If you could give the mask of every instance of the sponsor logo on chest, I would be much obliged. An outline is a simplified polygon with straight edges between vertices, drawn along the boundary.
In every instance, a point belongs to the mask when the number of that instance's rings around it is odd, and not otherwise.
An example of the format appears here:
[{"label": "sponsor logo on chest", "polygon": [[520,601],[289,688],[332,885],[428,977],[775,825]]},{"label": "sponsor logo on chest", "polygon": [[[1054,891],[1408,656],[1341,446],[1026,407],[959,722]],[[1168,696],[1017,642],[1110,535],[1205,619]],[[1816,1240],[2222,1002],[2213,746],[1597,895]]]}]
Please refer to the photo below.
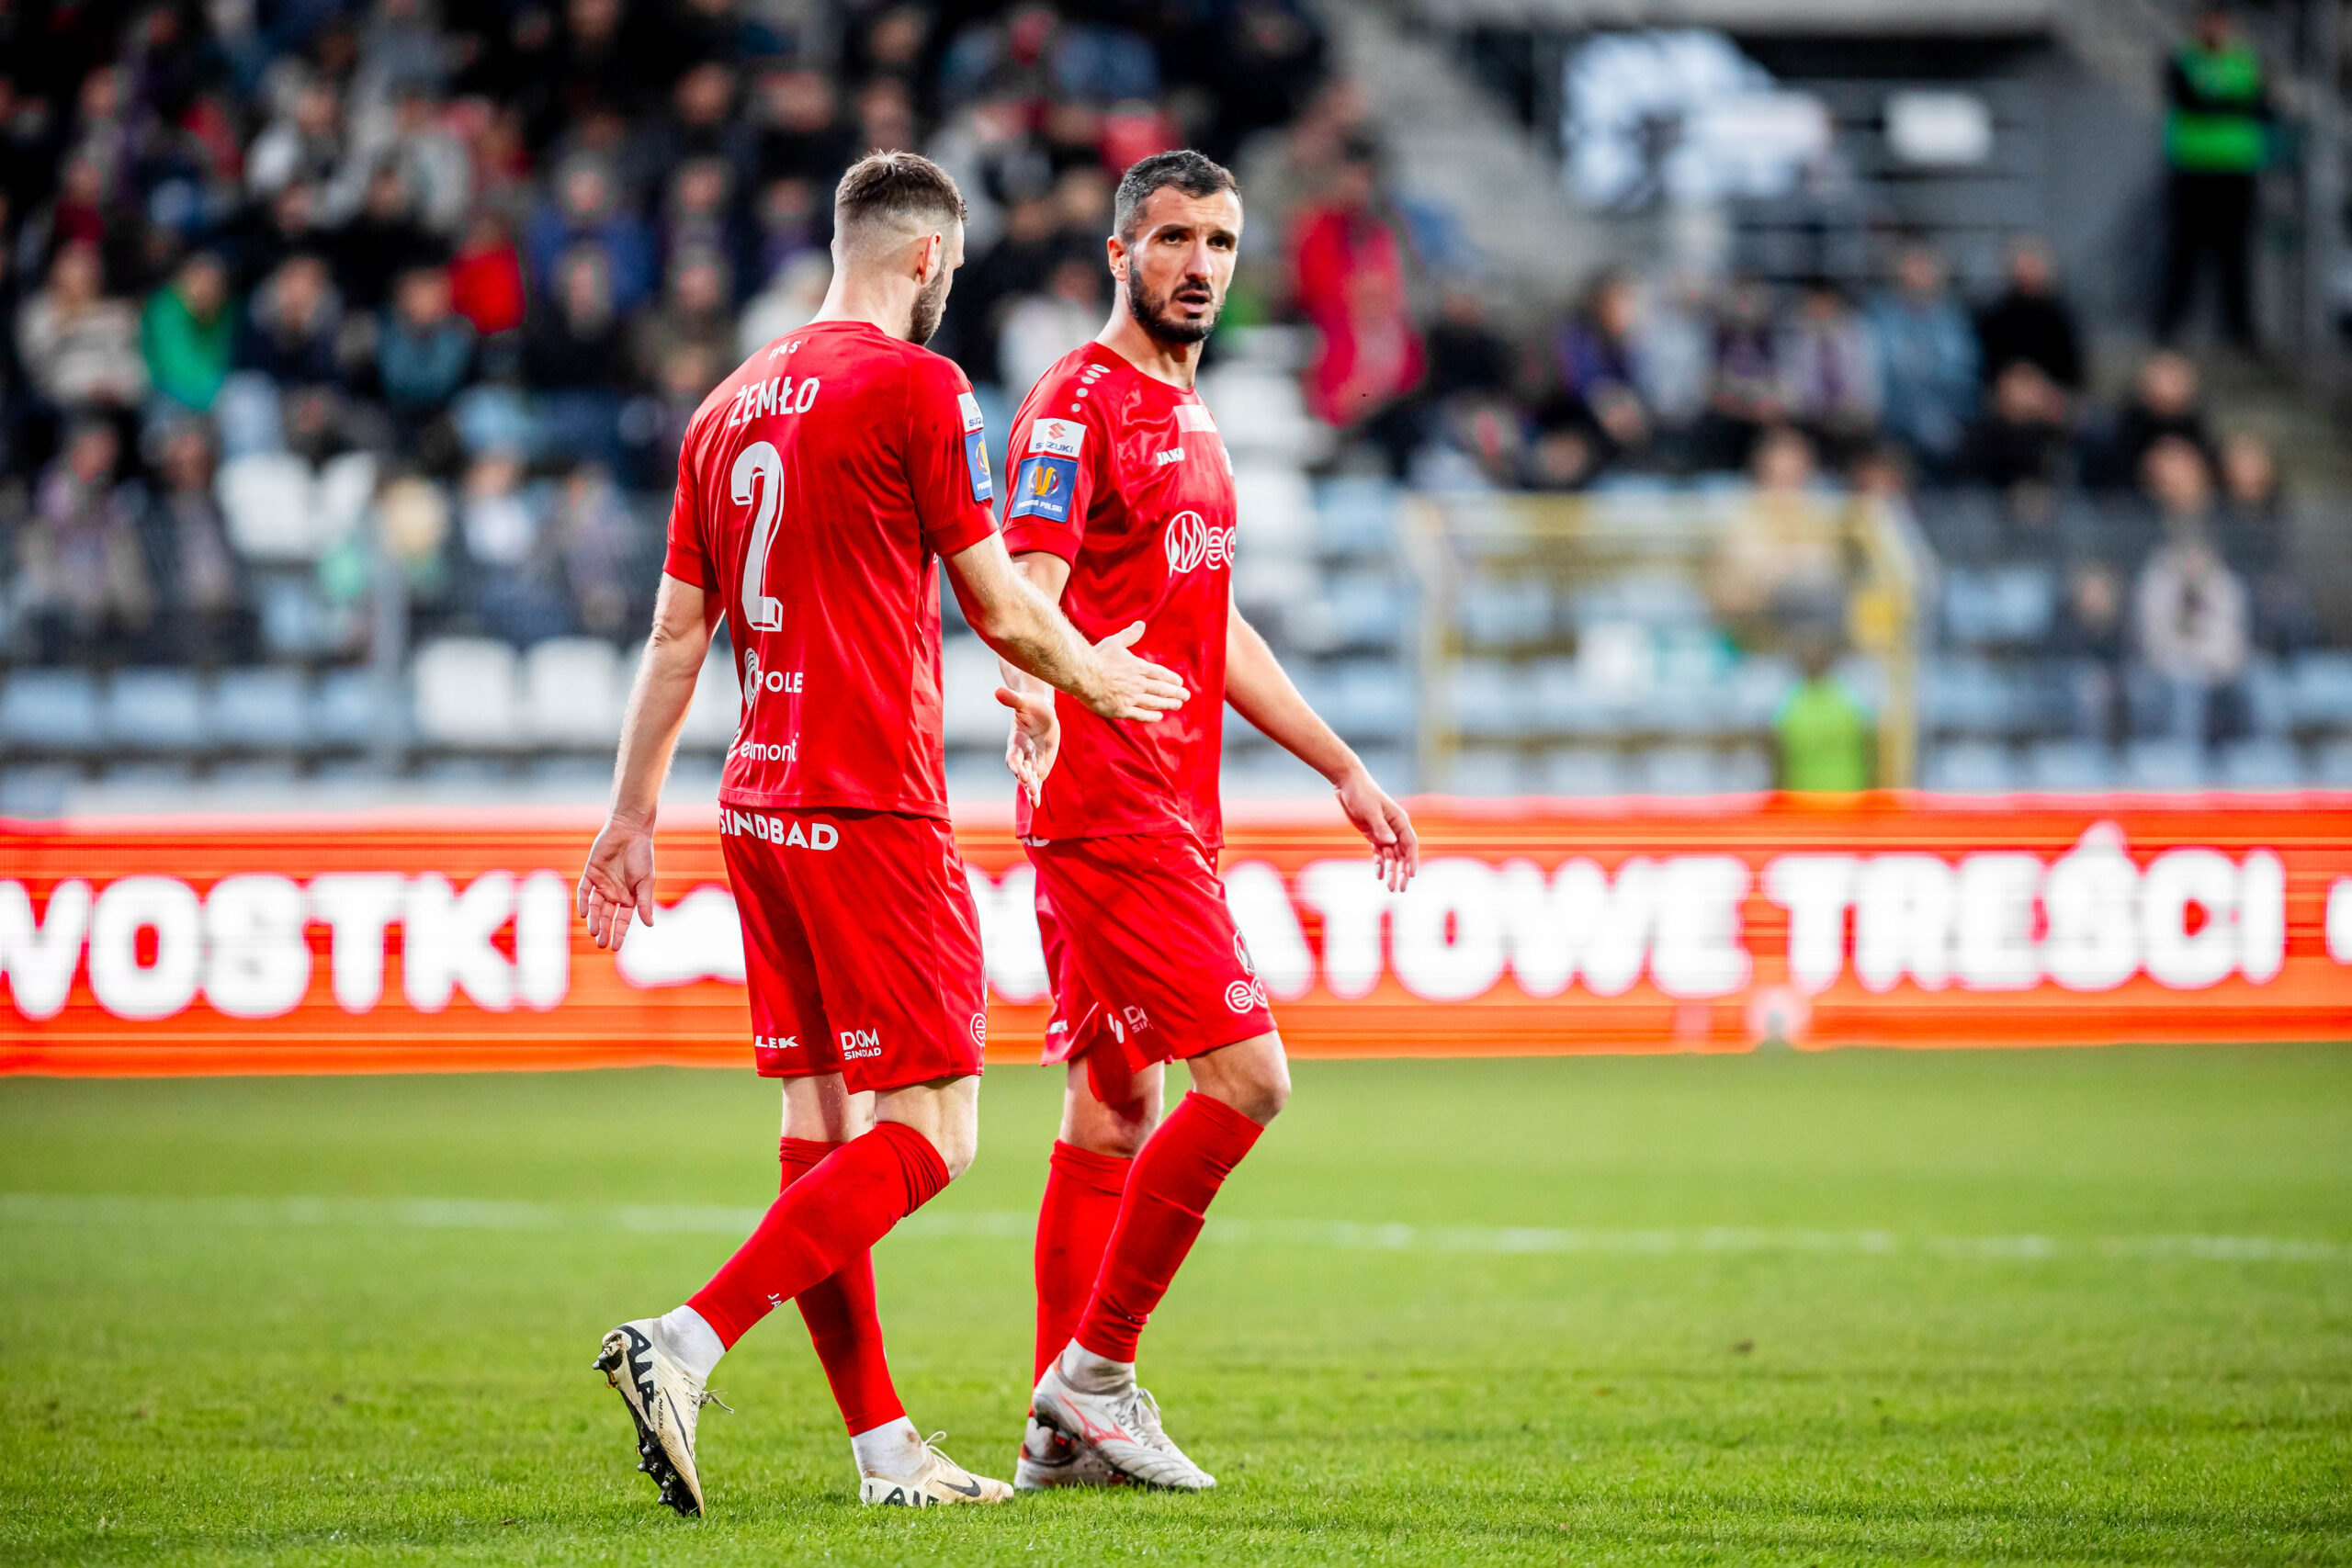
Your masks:
[{"label": "sponsor logo on chest", "polygon": [[1198,511],[1189,509],[1177,513],[1166,525],[1163,540],[1169,572],[1176,576],[1204,567],[1213,570],[1231,567],[1236,545],[1236,528],[1217,528],[1208,524]]}]

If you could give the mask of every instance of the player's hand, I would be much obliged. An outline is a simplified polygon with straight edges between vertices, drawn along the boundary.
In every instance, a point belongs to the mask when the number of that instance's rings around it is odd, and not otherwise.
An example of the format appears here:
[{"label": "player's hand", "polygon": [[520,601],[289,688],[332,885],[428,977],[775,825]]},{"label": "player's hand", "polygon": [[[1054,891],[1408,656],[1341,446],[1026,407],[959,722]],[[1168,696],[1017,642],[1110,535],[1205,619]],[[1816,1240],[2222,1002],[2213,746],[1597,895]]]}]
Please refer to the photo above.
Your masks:
[{"label": "player's hand", "polygon": [[592,846],[575,897],[576,912],[584,919],[598,948],[619,949],[633,914],[650,927],[654,921],[654,855],[652,836],[649,827],[609,818]]},{"label": "player's hand", "polygon": [[1009,686],[999,686],[994,693],[997,701],[1013,711],[1013,724],[1008,740],[1006,758],[1008,768],[1023,785],[1033,807],[1040,805],[1042,786],[1057,758],[1058,746],[1058,726],[1052,692],[1017,691]]},{"label": "player's hand", "polygon": [[1359,766],[1335,787],[1335,795],[1351,822],[1374,846],[1376,876],[1393,892],[1402,891],[1419,868],[1418,840],[1408,813],[1374,781],[1368,771]]},{"label": "player's hand", "polygon": [[1145,632],[1145,623],[1137,621],[1094,644],[1097,679],[1093,694],[1083,698],[1090,709],[1102,717],[1156,722],[1163,713],[1182,706],[1190,695],[1176,672],[1139,658],[1128,651]]}]

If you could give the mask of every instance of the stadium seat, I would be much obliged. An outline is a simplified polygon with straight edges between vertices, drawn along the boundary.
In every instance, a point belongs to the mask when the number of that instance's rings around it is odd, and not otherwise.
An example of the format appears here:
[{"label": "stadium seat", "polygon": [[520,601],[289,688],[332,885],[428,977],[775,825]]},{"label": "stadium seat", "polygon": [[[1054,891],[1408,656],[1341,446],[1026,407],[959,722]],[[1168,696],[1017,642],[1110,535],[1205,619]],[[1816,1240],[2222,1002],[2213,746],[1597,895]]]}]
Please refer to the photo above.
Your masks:
[{"label": "stadium seat", "polygon": [[1003,682],[997,655],[974,635],[948,641],[943,651],[944,739],[947,744],[1001,748],[1007,737],[1012,713],[996,701],[992,693]]},{"label": "stadium seat", "polygon": [[2309,774],[2313,783],[2323,787],[2336,789],[2352,789],[2352,738],[2327,742],[2312,749]]},{"label": "stadium seat", "polygon": [[1452,680],[1450,696],[1455,728],[1464,736],[1482,738],[1510,737],[1529,729],[1530,709],[1523,678],[1513,667],[1495,660],[1465,660],[1458,665]]},{"label": "stadium seat", "polygon": [[1707,747],[1683,745],[1651,747],[1638,757],[1635,763],[1642,788],[1652,794],[1669,795],[1694,795],[1718,793],[1726,787],[1724,769],[1715,752]]},{"label": "stadium seat", "polygon": [[724,751],[735,739],[741,711],[741,692],[732,658],[724,649],[715,648],[700,670],[681,737],[681,746],[702,751]]},{"label": "stadium seat", "polygon": [[2017,728],[2021,709],[2014,684],[1996,668],[1979,659],[1959,658],[1926,662],[1919,672],[1918,703],[1921,728],[1929,731],[1954,731],[1978,735],[2003,735]]},{"label": "stadium seat", "polygon": [[1282,369],[1247,362],[1228,362],[1200,376],[1199,393],[1210,409],[1225,444],[1238,464],[1246,454],[1266,453],[1289,462],[1313,454],[1321,444],[1317,428],[1307,414],[1296,378]]},{"label": "stadium seat", "polygon": [[1339,733],[1351,740],[1403,740],[1410,735],[1415,703],[1406,672],[1394,663],[1381,660],[1340,660],[1324,664],[1313,676],[1324,716]]},{"label": "stadium seat", "polygon": [[2141,739],[2131,742],[2126,748],[2124,761],[2124,782],[2132,788],[2153,790],[2178,790],[2201,788],[2206,782],[2206,767],[2201,750],[2186,742],[2168,739]]},{"label": "stadium seat", "polygon": [[353,535],[374,498],[378,460],[368,452],[350,452],[330,459],[314,477],[303,459],[285,452],[256,452],[232,458],[221,466],[215,487],[230,543],[247,559],[258,561],[308,561]]},{"label": "stadium seat", "polygon": [[2057,588],[2055,574],[2048,566],[2012,564],[1986,570],[1953,569],[1946,574],[1943,593],[1944,630],[1953,643],[1965,647],[2030,645],[2047,637],[2056,608]]},{"label": "stadium seat", "polygon": [[99,696],[94,679],[80,670],[23,670],[11,676],[0,696],[0,736],[13,750],[71,752],[96,750],[101,743]]},{"label": "stadium seat", "polygon": [[1245,559],[1256,553],[1290,558],[1309,556],[1314,550],[1316,525],[1313,494],[1306,478],[1295,464],[1256,460],[1237,465],[1233,476],[1237,514],[1238,558]]},{"label": "stadium seat", "polygon": [[1542,794],[1572,796],[1598,796],[1622,793],[1624,786],[1623,761],[1614,750],[1589,747],[1556,749],[1542,756],[1531,771],[1532,786]]},{"label": "stadium seat", "polygon": [[595,637],[548,638],[531,647],[522,660],[522,693],[527,730],[532,739],[550,746],[610,750],[618,737],[621,709],[615,700],[616,657],[613,644]]},{"label": "stadium seat", "polygon": [[1347,477],[1326,479],[1316,489],[1316,529],[1317,548],[1332,555],[1387,554],[1396,544],[1399,488],[1387,479]]},{"label": "stadium seat", "polygon": [[412,675],[416,728],[420,739],[431,744],[477,750],[510,750],[526,741],[516,698],[515,660],[512,649],[503,642],[484,638],[451,637],[425,644],[415,656]]},{"label": "stadium seat", "polygon": [[1505,748],[1473,747],[1463,750],[1453,758],[1446,788],[1447,793],[1462,795],[1492,797],[1518,795],[1525,791],[1526,782],[1519,754]]},{"label": "stadium seat", "polygon": [[1566,656],[1534,660],[1525,670],[1522,701],[1530,706],[1529,728],[1547,734],[1600,736],[1619,732],[1625,727],[1625,704],[1589,686],[1577,660]]},{"label": "stadium seat", "polygon": [[1773,787],[1773,768],[1770,756],[1759,747],[1737,747],[1721,758],[1721,771],[1717,787],[1724,792],[1741,793],[1764,791]]},{"label": "stadium seat", "polygon": [[1394,649],[1402,641],[1406,627],[1406,601],[1402,588],[1385,571],[1350,570],[1329,573],[1325,578],[1323,599],[1332,639],[1339,646]]},{"label": "stadium seat", "polygon": [[260,561],[311,559],[319,553],[320,544],[314,524],[315,495],[309,467],[300,457],[283,452],[260,451],[232,457],[221,465],[215,484],[229,541],[247,559]]},{"label": "stadium seat", "polygon": [[2306,773],[2301,757],[2291,742],[2271,738],[2245,740],[2223,749],[2219,756],[2217,772],[2221,782],[2233,788],[2251,789],[2295,788],[2305,781]]},{"label": "stadium seat", "polygon": [[310,738],[310,716],[302,679],[298,672],[278,669],[239,669],[223,671],[216,682],[211,708],[213,739],[226,748],[262,750],[288,750],[302,749]]},{"label": "stadium seat", "polygon": [[1954,741],[1939,746],[1928,753],[1922,770],[1922,782],[1928,789],[1959,793],[2002,793],[2017,788],[2018,774],[2007,747],[1987,741]]},{"label": "stadium seat", "polygon": [[2249,726],[2255,735],[2261,737],[2284,737],[2294,724],[2294,690],[2289,671],[2277,660],[2258,658],[2250,662],[2244,683]]},{"label": "stadium seat", "polygon": [[309,729],[312,744],[340,749],[370,749],[387,738],[404,744],[410,726],[395,697],[380,690],[374,671],[365,668],[345,668],[329,671],[319,682],[311,705]]},{"label": "stadium seat", "polygon": [[1492,647],[1532,641],[1547,637],[1553,630],[1553,609],[1547,584],[1532,578],[1498,580],[1472,575],[1460,583],[1455,609],[1459,628],[1466,642]]},{"label": "stadium seat", "polygon": [[2064,739],[2041,742],[2027,750],[2025,773],[2028,783],[2035,789],[2056,791],[2096,791],[2110,787],[2114,777],[2113,761],[2106,748],[2086,740]]},{"label": "stadium seat", "polygon": [[197,750],[206,746],[210,731],[202,688],[195,673],[176,668],[127,669],[112,678],[107,692],[100,723],[107,739],[113,746],[143,756]]},{"label": "stadium seat", "polygon": [[1734,666],[1727,680],[1724,700],[1724,722],[1739,728],[1761,728],[1771,722],[1796,680],[1796,669],[1785,659],[1768,656],[1746,659]]},{"label": "stadium seat", "polygon": [[2295,660],[2290,671],[2291,709],[2297,724],[2313,727],[2352,727],[2352,651],[2328,650],[2303,654]]}]

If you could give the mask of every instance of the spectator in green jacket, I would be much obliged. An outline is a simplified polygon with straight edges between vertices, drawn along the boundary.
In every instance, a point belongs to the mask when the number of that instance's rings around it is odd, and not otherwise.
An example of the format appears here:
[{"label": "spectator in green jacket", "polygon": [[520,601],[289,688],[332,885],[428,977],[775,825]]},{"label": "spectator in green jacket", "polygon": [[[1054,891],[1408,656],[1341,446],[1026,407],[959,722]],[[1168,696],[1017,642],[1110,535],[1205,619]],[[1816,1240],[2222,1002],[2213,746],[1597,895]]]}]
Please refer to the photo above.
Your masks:
[{"label": "spectator in green jacket", "polygon": [[2201,12],[2194,39],[2177,51],[2166,66],[2165,149],[2168,169],[2168,231],[2157,331],[2160,341],[2172,342],[2192,309],[2201,274],[2209,262],[2219,284],[2222,332],[2237,345],[2252,344],[2250,257],[2258,175],[2270,158],[2270,114],[2261,56],[2238,31],[2227,9],[2215,5]]},{"label": "spectator in green jacket", "polygon": [[235,335],[227,270],[218,255],[201,252],[184,262],[167,284],[150,297],[141,319],[141,344],[151,383],[156,392],[190,412],[204,412],[209,410],[230,368]]},{"label": "spectator in green jacket", "polygon": [[1806,629],[1794,638],[1801,676],[1774,716],[1778,787],[1793,791],[1849,793],[1871,788],[1876,781],[1876,738],[1871,717],[1832,671],[1839,642],[1833,631],[1826,627]]}]

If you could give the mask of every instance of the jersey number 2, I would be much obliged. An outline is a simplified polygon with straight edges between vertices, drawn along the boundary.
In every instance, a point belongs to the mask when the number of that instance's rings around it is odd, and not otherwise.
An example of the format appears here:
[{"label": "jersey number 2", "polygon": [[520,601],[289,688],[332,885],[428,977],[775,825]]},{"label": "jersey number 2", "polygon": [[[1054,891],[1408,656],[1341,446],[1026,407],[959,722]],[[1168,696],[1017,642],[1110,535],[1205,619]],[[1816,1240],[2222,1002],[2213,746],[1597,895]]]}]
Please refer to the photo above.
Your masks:
[{"label": "jersey number 2", "polygon": [[781,600],[763,593],[765,567],[783,496],[785,472],[780,455],[773,444],[762,440],[742,450],[731,471],[732,500],[740,505],[752,503],[757,488],[757,507],[750,532],[741,585],[742,608],[748,630],[773,631],[782,629]]}]

